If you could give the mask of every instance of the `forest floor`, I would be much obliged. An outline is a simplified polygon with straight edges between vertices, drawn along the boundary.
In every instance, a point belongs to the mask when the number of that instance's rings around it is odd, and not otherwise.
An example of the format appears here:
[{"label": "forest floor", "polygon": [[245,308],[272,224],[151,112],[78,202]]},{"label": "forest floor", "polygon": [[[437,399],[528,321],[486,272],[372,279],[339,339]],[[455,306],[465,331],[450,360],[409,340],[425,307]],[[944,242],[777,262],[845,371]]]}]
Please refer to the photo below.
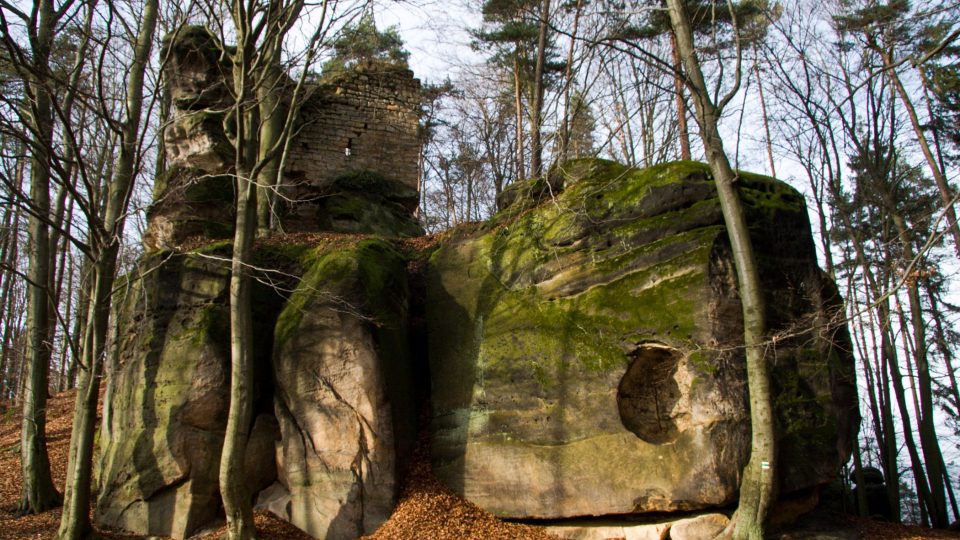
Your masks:
[{"label": "forest floor", "polygon": [[[364,540],[541,540],[555,539],[538,527],[502,521],[449,491],[431,473],[425,441],[421,440],[398,505],[389,521]],[[29,539],[48,539],[54,537],[60,521],[61,511],[56,509],[37,515],[18,517],[16,511],[21,489],[21,477],[19,452],[20,420],[17,412],[0,406],[0,540]],[[55,483],[62,490],[65,478],[75,393],[67,392],[54,396],[48,403],[47,430],[51,468]],[[834,522],[841,522],[863,540],[935,540],[960,539],[960,533],[889,524],[843,516],[834,516]],[[258,513],[256,524],[261,540],[311,540],[306,534],[268,513]],[[109,540],[143,540],[144,537],[100,531],[102,538]],[[200,540],[220,539],[225,530],[221,529],[204,532],[195,539]],[[778,535],[780,540],[816,537],[799,531]]]}]

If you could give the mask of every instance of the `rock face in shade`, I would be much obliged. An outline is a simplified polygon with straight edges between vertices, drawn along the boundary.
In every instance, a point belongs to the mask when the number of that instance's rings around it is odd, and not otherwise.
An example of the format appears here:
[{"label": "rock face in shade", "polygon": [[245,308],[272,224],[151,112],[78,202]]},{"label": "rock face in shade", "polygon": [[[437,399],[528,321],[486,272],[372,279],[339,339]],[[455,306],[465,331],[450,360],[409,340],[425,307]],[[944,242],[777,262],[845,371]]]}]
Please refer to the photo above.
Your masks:
[{"label": "rock face in shade", "polygon": [[[317,538],[353,538],[372,531],[389,516],[396,501],[399,475],[412,449],[415,432],[413,377],[406,331],[407,294],[406,261],[387,241],[351,238],[329,246],[290,245],[258,247],[254,264],[259,267],[278,267],[299,275],[292,293],[284,296],[291,283],[280,282],[276,289],[259,284],[254,288],[256,388],[245,475],[251,495],[265,492],[270,508]],[[177,255],[163,261],[161,255],[145,258],[141,268],[153,270],[134,283],[124,302],[122,356],[114,372],[112,398],[106,406],[107,427],[101,440],[100,487],[96,519],[102,526],[145,534],[185,538],[223,516],[218,481],[221,448],[229,404],[229,315],[226,298],[229,281],[229,247],[223,244],[203,251]]]},{"label": "rock face in shade", "polygon": [[395,504],[399,475],[412,448],[415,432],[412,374],[406,336],[407,291],[404,259],[384,241],[365,241],[355,247],[319,253],[281,314],[277,325],[274,364],[276,387],[276,411],[283,437],[277,449],[280,483],[286,488],[290,500],[282,516],[316,538],[354,538],[371,533],[388,518]]},{"label": "rock face in shade", "polygon": [[[732,260],[716,195],[705,165],[681,162],[639,171],[599,160],[575,160],[552,172],[548,179],[519,184],[504,199],[510,206],[480,230],[462,230],[450,236],[430,260],[427,305],[433,411],[433,456],[435,473],[456,492],[500,516],[546,518],[690,510],[726,505],[736,500],[741,470],[749,454],[749,426],[742,341],[742,320]],[[858,419],[852,357],[845,329],[832,323],[840,303],[833,285],[818,269],[802,196],[781,182],[746,174],[739,180],[767,294],[769,328],[786,336],[770,349],[782,459],[781,486],[786,493],[829,481],[850,450]],[[552,192],[556,199],[540,204]]]},{"label": "rock face in shade", "polygon": [[[102,525],[146,535],[168,535],[183,539],[212,521],[222,512],[218,484],[219,461],[229,402],[229,315],[226,300],[229,278],[228,266],[215,260],[185,255],[166,258],[158,256],[144,258],[140,266],[145,276],[133,282],[121,308],[122,327],[119,365],[111,369],[111,400],[104,405],[105,428],[101,435],[100,486],[95,518]],[[276,478],[273,456],[273,441],[280,436],[275,420],[257,418],[247,456],[249,489],[262,489]],[[266,319],[277,300],[261,289],[256,297]],[[257,335],[259,359],[269,355],[269,335]],[[269,389],[257,388],[258,395]],[[260,371],[269,365],[260,363]]]}]

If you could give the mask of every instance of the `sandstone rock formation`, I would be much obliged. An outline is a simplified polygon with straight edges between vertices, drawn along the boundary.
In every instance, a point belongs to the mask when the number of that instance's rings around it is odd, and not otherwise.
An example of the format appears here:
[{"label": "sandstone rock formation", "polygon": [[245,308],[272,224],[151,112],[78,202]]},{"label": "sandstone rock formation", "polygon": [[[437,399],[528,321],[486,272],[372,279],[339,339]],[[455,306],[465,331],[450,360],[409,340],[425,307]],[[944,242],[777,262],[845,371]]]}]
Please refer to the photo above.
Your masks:
[{"label": "sandstone rock formation", "polygon": [[[732,261],[715,192],[706,166],[683,161],[639,171],[601,160],[579,160],[555,169],[552,190],[541,189],[544,179],[514,186],[514,202],[481,230],[452,234],[431,258],[427,303],[434,420],[434,470],[452,489],[499,516],[549,518],[700,509],[728,505],[736,499],[741,471],[750,450],[740,310]],[[831,321],[840,306],[834,287],[817,266],[802,196],[781,182],[743,174],[741,188],[761,262],[772,330],[783,335],[771,349],[783,468],[780,482],[785,493],[829,481],[849,454],[857,419],[853,367],[847,335]]]},{"label": "sandstone rock formation", "polygon": [[[411,71],[389,65],[365,64],[309,87],[301,105],[300,121],[290,148],[276,213],[280,228],[287,232],[326,231],[375,233],[387,236],[412,236],[424,233],[412,216],[419,200],[418,183],[420,84]],[[165,38],[163,54],[170,54],[165,71],[173,109],[163,135],[167,169],[157,176],[144,244],[148,250],[174,249],[190,240],[232,238],[234,223],[233,150],[228,138],[230,129],[229,96],[224,82],[232,75],[229,60],[218,40],[204,27],[188,26]]]},{"label": "sandstone rock formation", "polygon": [[276,412],[283,436],[277,450],[280,482],[289,494],[290,503],[281,516],[317,538],[355,538],[375,530],[392,512],[402,465],[412,449],[415,432],[412,374],[407,343],[407,295],[404,259],[388,244],[381,241],[365,241],[355,246],[328,251],[318,256],[285,306],[277,324],[273,359],[276,390]]},{"label": "sandstone rock formation", "polygon": [[[500,196],[501,212],[487,223],[454,229],[432,244],[402,240],[423,233],[417,221],[415,80],[409,71],[365,66],[314,88],[281,190],[292,201],[280,211],[281,228],[289,234],[261,239],[255,249],[256,386],[246,465],[250,498],[318,538],[353,538],[372,531],[390,515],[417,430],[417,407],[430,402],[434,470],[442,481],[467,499],[503,517],[564,519],[572,517],[696,511],[629,532],[637,537],[707,534],[725,522],[716,512],[734,502],[749,442],[740,306],[721,214],[706,166],[685,161],[641,170],[588,158],[556,166],[545,177],[514,184]],[[229,396],[228,308],[230,240],[234,191],[221,80],[230,71],[220,45],[206,30],[190,27],[169,41],[174,116],[165,133],[168,169],[158,177],[143,258],[123,295],[119,363],[111,368],[101,452],[96,520],[105,527],[184,538],[223,517],[217,478]],[[803,200],[796,191],[771,179],[743,173],[740,185],[760,260],[768,304],[781,464],[781,490],[790,495],[830,481],[850,452],[858,418],[847,330],[833,319],[841,304],[835,288],[817,267]]]}]

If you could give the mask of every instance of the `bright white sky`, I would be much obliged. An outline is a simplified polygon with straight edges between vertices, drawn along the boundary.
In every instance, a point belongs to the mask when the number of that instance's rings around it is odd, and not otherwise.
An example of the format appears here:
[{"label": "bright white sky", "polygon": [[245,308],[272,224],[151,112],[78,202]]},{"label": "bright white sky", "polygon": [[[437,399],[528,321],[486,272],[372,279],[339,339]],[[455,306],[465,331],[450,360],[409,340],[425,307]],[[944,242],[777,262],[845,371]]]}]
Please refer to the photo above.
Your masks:
[{"label": "bright white sky", "polygon": [[478,11],[467,9],[462,2],[435,0],[419,0],[410,2],[384,1],[375,4],[375,15],[378,28],[383,29],[396,25],[410,53],[410,65],[416,76],[423,82],[440,82],[449,76],[452,80],[464,65],[479,62],[483,58],[469,48],[470,37],[467,29],[479,27],[481,21]]}]

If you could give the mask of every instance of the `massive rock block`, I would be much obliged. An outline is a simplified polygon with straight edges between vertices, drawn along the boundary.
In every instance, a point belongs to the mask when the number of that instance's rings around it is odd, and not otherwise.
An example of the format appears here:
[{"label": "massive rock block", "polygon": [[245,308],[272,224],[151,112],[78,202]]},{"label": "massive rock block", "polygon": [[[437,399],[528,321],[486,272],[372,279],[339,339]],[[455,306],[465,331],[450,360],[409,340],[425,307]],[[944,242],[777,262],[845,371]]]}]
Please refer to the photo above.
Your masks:
[{"label": "massive rock block", "polygon": [[353,248],[342,248],[319,254],[280,316],[277,327],[274,367],[276,386],[276,411],[283,438],[277,450],[279,481],[290,495],[284,517],[316,538],[354,538],[374,531],[393,512],[403,458],[411,452],[415,429],[412,369],[409,360],[406,327],[407,294],[404,259],[383,241],[365,241]]},{"label": "massive rock block", "polygon": [[[256,386],[253,398],[254,414],[246,456],[246,478],[251,496],[263,491],[271,509],[318,538],[353,538],[372,531],[389,516],[396,501],[399,476],[412,449],[416,427],[415,403],[406,324],[408,303],[406,261],[387,241],[343,236],[329,245],[286,244],[257,246],[253,265],[283,271],[261,275],[254,289]],[[167,535],[183,539],[223,517],[218,481],[220,457],[229,403],[230,362],[227,293],[229,285],[229,245],[222,243],[184,254],[159,253],[145,258],[119,313],[123,328],[120,363],[111,372],[111,399],[105,405],[105,426],[101,440],[100,490],[95,519],[100,525],[146,535]]]},{"label": "massive rock block", "polygon": [[[501,516],[546,518],[698,509],[729,504],[736,499],[741,471],[749,453],[750,432],[742,342],[742,319],[731,255],[714,187],[705,166],[683,161],[640,171],[598,160],[578,160],[554,170],[548,178],[516,185],[502,200],[507,208],[483,228],[455,232],[430,259],[427,302],[430,368],[432,385],[434,470],[448,487]],[[786,493],[829,481],[849,454],[857,419],[853,364],[846,332],[832,320],[840,305],[834,287],[818,268],[802,197],[784,183],[744,173],[739,180],[767,294],[771,354],[782,461],[781,483]]]},{"label": "massive rock block", "polygon": [[[120,363],[109,373],[112,399],[105,405],[105,427],[101,441],[100,486],[95,518],[100,524],[137,533],[185,538],[221,513],[218,480],[219,463],[229,399],[229,335],[226,296],[229,283],[229,265],[211,258],[184,255],[167,258],[156,256],[141,261],[142,278],[132,281],[120,314],[122,325]],[[262,450],[263,445],[252,444],[248,462],[254,468],[249,477],[262,484]],[[273,438],[269,423],[256,431],[259,437]]]}]

